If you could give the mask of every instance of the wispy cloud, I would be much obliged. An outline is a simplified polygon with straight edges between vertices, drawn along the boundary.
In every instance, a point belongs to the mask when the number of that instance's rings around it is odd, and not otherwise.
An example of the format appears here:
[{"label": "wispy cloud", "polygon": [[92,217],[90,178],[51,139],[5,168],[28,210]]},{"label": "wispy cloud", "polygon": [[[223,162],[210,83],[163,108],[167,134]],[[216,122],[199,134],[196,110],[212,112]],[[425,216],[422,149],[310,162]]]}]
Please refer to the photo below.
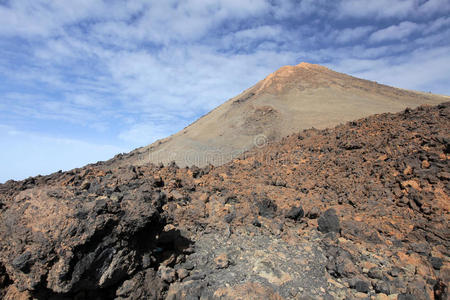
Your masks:
[{"label": "wispy cloud", "polygon": [[[395,86],[400,86],[409,89],[434,92],[439,91],[440,87],[448,81],[449,68],[441,66],[450,66],[450,46],[445,46],[432,49],[420,48],[412,51],[409,55],[402,57],[391,57],[385,60],[347,59],[342,60],[333,66],[336,70],[348,70],[349,73],[356,76]],[[441,94],[450,94],[450,89],[446,92]]]},{"label": "wispy cloud", "polygon": [[397,25],[393,25],[382,29],[372,33],[370,37],[370,41],[375,42],[380,42],[392,40],[398,40],[407,37],[416,31],[422,28],[422,26],[418,24],[411,22],[405,21]]},{"label": "wispy cloud", "polygon": [[424,1],[408,0],[396,0],[394,1],[390,0],[364,1],[358,0],[344,0],[339,2],[338,13],[341,17],[362,18],[369,18],[374,17],[378,19],[394,18],[395,19],[418,18],[428,17],[433,14],[440,13],[444,14],[450,11],[450,3],[445,0],[428,0]]},{"label": "wispy cloud", "polygon": [[336,42],[342,44],[352,42],[363,38],[367,36],[370,32],[374,30],[374,26],[360,26],[362,27],[347,28],[340,30],[336,30],[335,32],[336,38]]}]

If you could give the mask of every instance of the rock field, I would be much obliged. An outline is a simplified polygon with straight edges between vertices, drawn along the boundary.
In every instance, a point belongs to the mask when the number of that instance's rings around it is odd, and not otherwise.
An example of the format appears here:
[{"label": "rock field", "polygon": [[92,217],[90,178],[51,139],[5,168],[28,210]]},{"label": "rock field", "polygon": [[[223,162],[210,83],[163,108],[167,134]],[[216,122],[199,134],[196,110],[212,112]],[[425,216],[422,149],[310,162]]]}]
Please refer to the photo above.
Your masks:
[{"label": "rock field", "polygon": [[175,164],[112,167],[104,162],[73,170],[30,178],[20,182],[10,181],[0,186],[0,298],[7,299],[432,299],[447,299],[450,279],[450,235],[449,220],[450,198],[450,101],[436,106],[423,106],[396,114],[380,114],[323,130],[309,129],[253,150],[222,166],[180,168]]}]

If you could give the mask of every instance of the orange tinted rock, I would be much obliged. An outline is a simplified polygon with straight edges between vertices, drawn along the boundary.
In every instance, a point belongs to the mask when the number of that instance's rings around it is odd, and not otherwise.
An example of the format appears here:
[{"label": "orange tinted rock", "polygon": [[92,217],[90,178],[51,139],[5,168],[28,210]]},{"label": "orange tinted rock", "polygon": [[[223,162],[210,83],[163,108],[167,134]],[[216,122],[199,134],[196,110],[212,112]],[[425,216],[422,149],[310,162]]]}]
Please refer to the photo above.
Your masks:
[{"label": "orange tinted rock", "polygon": [[404,169],[403,174],[406,175],[411,175],[412,173],[412,167],[410,166],[408,166]]},{"label": "orange tinted rock", "polygon": [[426,169],[430,167],[430,163],[426,160],[423,160],[421,164],[422,168]]},{"label": "orange tinted rock", "polygon": [[388,157],[387,154],[384,154],[380,156],[379,155],[378,160],[383,161],[387,160]]},{"label": "orange tinted rock", "polygon": [[220,269],[227,268],[229,264],[229,260],[227,254],[225,253],[221,253],[223,254],[218,255],[214,260],[216,267]]},{"label": "orange tinted rock", "polygon": [[283,298],[269,288],[265,287],[259,283],[249,282],[244,284],[236,285],[231,287],[221,288],[215,291],[214,296],[220,299],[232,300],[236,299],[249,300],[259,299],[276,300],[283,300]]},{"label": "orange tinted rock", "polygon": [[421,190],[420,185],[416,180],[409,180],[401,182],[402,187],[405,188],[409,186],[417,190]]},{"label": "orange tinted rock", "polygon": [[33,299],[29,291],[24,291],[22,292],[17,289],[14,285],[11,285],[7,290],[5,296],[4,295],[4,300],[29,300]]}]

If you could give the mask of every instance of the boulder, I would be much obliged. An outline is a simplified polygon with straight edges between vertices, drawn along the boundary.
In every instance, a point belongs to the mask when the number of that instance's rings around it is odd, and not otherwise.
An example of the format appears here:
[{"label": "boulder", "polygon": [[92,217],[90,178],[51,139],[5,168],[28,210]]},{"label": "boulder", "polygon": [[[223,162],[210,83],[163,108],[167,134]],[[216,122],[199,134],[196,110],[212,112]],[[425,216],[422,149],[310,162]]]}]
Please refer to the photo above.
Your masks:
[{"label": "boulder", "polygon": [[339,219],[334,209],[327,209],[321,216],[318,220],[318,230],[323,233],[334,232],[339,233],[340,231],[340,224]]}]

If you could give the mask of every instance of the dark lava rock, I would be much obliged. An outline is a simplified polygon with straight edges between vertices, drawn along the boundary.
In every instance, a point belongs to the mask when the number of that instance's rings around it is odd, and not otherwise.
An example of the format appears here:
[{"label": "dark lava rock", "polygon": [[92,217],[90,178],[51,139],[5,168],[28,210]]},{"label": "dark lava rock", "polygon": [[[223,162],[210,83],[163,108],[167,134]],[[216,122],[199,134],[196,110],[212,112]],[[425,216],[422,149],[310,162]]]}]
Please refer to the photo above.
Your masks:
[{"label": "dark lava rock", "polygon": [[397,277],[401,274],[402,270],[401,269],[397,267],[393,267],[389,272],[389,274],[393,277]]},{"label": "dark lava rock", "polygon": [[379,243],[380,239],[378,233],[369,225],[362,222],[358,222],[354,220],[349,220],[341,222],[342,232],[341,232],[344,237],[351,237],[352,239],[356,238],[368,242],[375,243]]},{"label": "dark lava rock", "polygon": [[412,243],[411,245],[411,249],[416,252],[422,255],[428,256],[429,255],[431,250],[428,244],[424,243]]},{"label": "dark lava rock", "polygon": [[355,284],[355,288],[358,292],[367,293],[369,292],[370,288],[368,283],[364,281],[357,281]]},{"label": "dark lava rock", "polygon": [[[206,296],[204,295],[207,288],[207,283],[197,280],[188,280],[181,283],[178,282],[171,285],[168,291],[165,299],[169,300],[188,299],[209,299],[213,298],[210,295]],[[189,279],[193,276],[190,276]]]},{"label": "dark lava rock", "polygon": [[262,225],[260,221],[256,218],[252,221],[252,225],[256,226],[257,227],[261,227]]},{"label": "dark lava rock", "polygon": [[443,300],[448,299],[449,294],[447,293],[449,292],[448,289],[447,285],[445,284],[443,280],[440,279],[439,278],[433,287],[434,295],[436,300]]},{"label": "dark lava rock", "polygon": [[339,219],[334,209],[328,209],[325,213],[321,215],[321,216],[318,220],[318,230],[324,233],[333,232],[339,233],[340,231],[340,226]]},{"label": "dark lava rock", "polygon": [[431,257],[430,259],[431,265],[432,265],[434,269],[439,270],[440,270],[443,264],[443,260],[441,258],[437,257]]},{"label": "dark lava rock", "polygon": [[426,283],[422,280],[417,278],[407,284],[407,286],[406,293],[409,294],[413,295],[416,299],[425,299],[429,298],[428,293],[426,286]]},{"label": "dark lava rock", "polygon": [[402,293],[404,294],[399,294],[397,298],[397,300],[417,300],[417,299],[414,295],[410,294],[408,294]]},{"label": "dark lava rock", "polygon": [[[44,192],[34,189],[24,191],[23,200],[12,203],[6,211],[7,218],[1,218],[0,231],[2,235],[0,242],[0,259],[5,266],[11,279],[19,290],[27,290],[33,293],[42,285],[46,286],[46,298],[55,295],[73,297],[79,289],[99,292],[93,296],[110,297],[104,294],[104,288],[113,286],[134,274],[139,269],[144,255],[153,253],[159,246],[159,240],[166,236],[162,234],[165,220],[159,213],[160,207],[154,206],[155,201],[142,197],[124,197],[119,206],[109,198],[102,196],[93,201],[76,197],[60,199],[50,196],[44,187]],[[174,246],[179,239],[177,235],[171,235],[172,242],[164,241],[163,247],[166,253],[175,252]],[[33,230],[28,229],[29,224],[33,224]],[[27,239],[16,239],[25,235]],[[31,249],[22,254],[24,248]],[[71,195],[68,189],[65,194]],[[78,217],[82,213],[82,218]]]},{"label": "dark lava rock", "polygon": [[368,276],[371,278],[376,279],[383,279],[383,274],[381,270],[377,267],[375,267],[371,268],[368,272]]},{"label": "dark lava rock", "polygon": [[285,215],[286,218],[292,219],[297,221],[304,217],[304,211],[302,207],[292,207]]},{"label": "dark lava rock", "polygon": [[314,207],[307,213],[307,217],[310,219],[315,219],[319,217],[320,213],[320,209],[316,207]]},{"label": "dark lava rock", "polygon": [[235,217],[235,213],[233,212],[231,213],[227,213],[229,214],[225,215],[224,220],[226,223],[231,223]]},{"label": "dark lava rock", "polygon": [[206,273],[200,271],[196,271],[192,273],[191,274],[189,277],[190,280],[200,280],[204,279],[207,275]]},{"label": "dark lava rock", "polygon": [[378,293],[383,293],[387,295],[390,295],[391,293],[391,287],[390,283],[383,281],[379,281],[374,284],[374,290]]},{"label": "dark lava rock", "polygon": [[27,252],[24,253],[16,257],[12,262],[12,266],[17,269],[23,271],[25,271],[24,270],[29,262],[29,261],[31,258],[31,253],[27,251]]},{"label": "dark lava rock", "polygon": [[256,205],[257,205],[259,211],[259,215],[260,215],[264,217],[272,218],[275,216],[277,209],[277,205],[271,200],[267,198],[263,198],[262,200],[258,201]]}]

